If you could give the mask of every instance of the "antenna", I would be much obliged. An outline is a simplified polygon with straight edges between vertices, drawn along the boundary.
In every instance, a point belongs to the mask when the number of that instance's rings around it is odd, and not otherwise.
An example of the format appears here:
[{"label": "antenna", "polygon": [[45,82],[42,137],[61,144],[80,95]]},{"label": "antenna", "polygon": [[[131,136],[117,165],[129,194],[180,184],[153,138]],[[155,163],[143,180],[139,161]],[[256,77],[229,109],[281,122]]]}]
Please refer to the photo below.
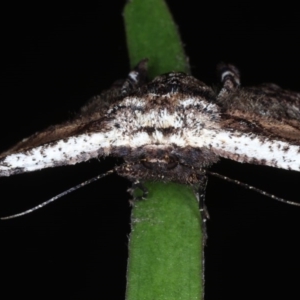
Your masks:
[{"label": "antenna", "polygon": [[53,202],[58,199],[83,187],[89,184],[109,175],[116,171],[113,169],[111,170],[110,170],[105,173],[98,175],[83,182],[59,194],[40,204],[34,207],[20,213],[14,214],[9,216],[1,217],[0,220],[6,220],[15,218],[23,216],[33,212]]},{"label": "antenna", "polygon": [[276,196],[272,194],[266,192],[260,189],[250,185],[242,182],[238,180],[232,179],[228,177],[214,172],[208,171],[206,171],[206,174],[211,175],[218,178],[222,179],[226,181],[234,183],[243,187],[247,189],[252,190],[267,197],[271,198],[277,201],[287,204],[300,207],[300,203],[295,202],[284,199]]}]

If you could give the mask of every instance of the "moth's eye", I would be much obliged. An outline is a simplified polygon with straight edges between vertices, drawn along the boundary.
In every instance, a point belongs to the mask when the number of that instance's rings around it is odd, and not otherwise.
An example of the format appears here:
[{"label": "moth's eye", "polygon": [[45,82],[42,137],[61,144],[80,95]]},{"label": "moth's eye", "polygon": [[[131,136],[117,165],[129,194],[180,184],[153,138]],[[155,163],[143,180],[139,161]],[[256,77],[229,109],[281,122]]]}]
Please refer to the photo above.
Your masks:
[{"label": "moth's eye", "polygon": [[167,165],[167,169],[169,170],[173,169],[178,165],[178,161],[172,161],[174,162],[169,162]]},{"label": "moth's eye", "polygon": [[169,170],[174,169],[178,164],[178,159],[176,157],[170,156],[168,158],[168,162],[166,168]]},{"label": "moth's eye", "polygon": [[150,162],[148,162],[146,158],[142,158],[144,159],[141,159],[141,164],[146,168],[152,170],[154,166],[154,164]]}]

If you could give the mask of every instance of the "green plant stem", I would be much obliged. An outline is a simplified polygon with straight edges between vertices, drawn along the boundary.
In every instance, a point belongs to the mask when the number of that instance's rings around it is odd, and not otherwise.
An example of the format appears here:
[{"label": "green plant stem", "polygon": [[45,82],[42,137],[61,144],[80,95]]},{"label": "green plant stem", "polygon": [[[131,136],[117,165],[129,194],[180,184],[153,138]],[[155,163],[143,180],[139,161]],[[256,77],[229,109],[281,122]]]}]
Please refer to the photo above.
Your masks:
[{"label": "green plant stem", "polygon": [[201,220],[200,220],[198,203],[195,199],[195,194],[192,187],[173,183],[151,182],[147,182],[145,186],[149,189],[149,194],[146,201],[140,201],[135,204],[132,214],[132,230],[130,240],[128,271],[127,300],[140,299],[144,300],[161,299],[165,300],[184,299],[200,299],[203,292],[201,280],[202,274],[202,260],[203,260],[201,248],[202,244]]},{"label": "green plant stem", "polygon": [[170,12],[166,4],[163,0],[131,0],[125,7],[124,12],[126,35],[131,69],[142,59],[149,58],[148,73],[150,79],[158,75],[172,71],[178,71],[190,73],[190,69],[176,25],[173,20]]},{"label": "green plant stem", "polygon": [[[135,203],[132,211],[131,232],[129,244],[129,256],[127,276],[127,300],[160,300],[189,299],[198,300],[203,299],[203,258],[201,221],[198,202],[194,191],[191,186],[173,183],[153,182],[146,182],[145,185],[149,192],[147,199]],[[124,9],[124,13],[127,42],[131,67],[137,64],[141,59],[149,58],[149,77],[152,78],[163,73],[174,71],[180,71],[189,73],[189,68],[182,44],[176,26],[166,5],[163,0],[131,0]]]}]

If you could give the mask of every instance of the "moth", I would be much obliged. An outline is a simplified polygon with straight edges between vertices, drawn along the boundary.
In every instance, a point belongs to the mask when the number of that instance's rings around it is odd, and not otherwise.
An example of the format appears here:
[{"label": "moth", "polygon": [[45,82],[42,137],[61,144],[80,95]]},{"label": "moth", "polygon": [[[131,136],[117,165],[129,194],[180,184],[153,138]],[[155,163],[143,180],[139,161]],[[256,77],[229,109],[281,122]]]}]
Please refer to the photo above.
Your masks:
[{"label": "moth", "polygon": [[117,82],[108,90],[90,100],[74,119],[63,124],[50,127],[23,140],[7,151],[0,155],[0,176],[9,176],[25,172],[29,172],[51,167],[77,164],[94,158],[110,156],[123,158],[124,163],[115,167],[114,171],[132,181],[155,180],[171,181],[189,184],[197,184],[206,176],[208,168],[218,161],[220,157],[244,163],[263,165],[290,170],[300,171],[300,93],[285,90],[274,84],[265,84],[253,87],[241,87],[239,71],[235,66],[228,64],[219,64],[218,69],[222,85],[219,90],[215,90],[192,76],[182,73],[173,72],[159,76],[148,83],[147,78],[147,60],[143,59],[128,75],[126,80]]}]

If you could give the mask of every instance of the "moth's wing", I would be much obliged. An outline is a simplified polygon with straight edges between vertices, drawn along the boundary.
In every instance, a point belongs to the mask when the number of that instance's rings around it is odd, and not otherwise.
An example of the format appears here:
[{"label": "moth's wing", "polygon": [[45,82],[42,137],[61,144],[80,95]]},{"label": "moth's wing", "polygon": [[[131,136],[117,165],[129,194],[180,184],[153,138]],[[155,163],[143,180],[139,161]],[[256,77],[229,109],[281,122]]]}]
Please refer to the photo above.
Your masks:
[{"label": "moth's wing", "polygon": [[219,143],[218,147],[213,149],[216,154],[226,158],[242,162],[267,165],[275,167],[300,171],[300,93],[285,90],[273,84],[265,84],[260,86],[238,89],[230,94],[219,103],[222,110],[221,119],[221,128],[225,132],[226,137],[223,143]]},{"label": "moth's wing", "polygon": [[[99,127],[105,130],[107,118],[105,116],[108,107],[119,100],[120,96],[120,84],[115,84],[112,89],[105,91],[99,96],[92,98],[87,105],[83,107],[77,117],[70,121],[60,125],[52,126],[27,138],[24,139],[8,150],[0,154],[0,176],[9,176],[14,174],[62,165],[73,164],[99,156],[99,145],[103,142],[99,140]],[[92,138],[92,132],[96,134]]]},{"label": "moth's wing", "polygon": [[50,127],[40,132],[37,132],[29,137],[22,140],[6,151],[0,154],[0,159],[9,155],[20,152],[28,151],[35,148],[46,144],[53,143],[61,139],[65,139],[75,134],[80,131],[80,128],[84,125],[76,122],[70,122],[63,124],[54,126],[50,126]]},{"label": "moth's wing", "polygon": [[122,131],[117,129],[119,128],[118,119],[115,124],[112,120],[115,108],[118,102],[131,93],[146,82],[147,74],[147,58],[140,61],[136,67],[130,72],[125,80],[117,80],[110,89],[101,93],[102,94],[90,100],[86,106],[82,108],[80,114],[72,121],[57,126],[53,126],[28,138],[23,140],[13,147],[0,155],[0,176],[9,176],[14,174],[63,165],[75,164],[79,162],[86,161],[92,158],[109,154],[113,144],[120,140],[127,141],[122,135]]},{"label": "moth's wing", "polygon": [[251,122],[253,125],[260,126],[263,131],[267,130],[269,134],[275,137],[277,136],[283,139],[299,142],[300,138],[300,93],[282,89],[276,85],[272,84],[266,84],[259,86],[240,89],[231,95],[221,103],[223,109],[227,114],[237,118],[241,117],[241,118]]},{"label": "moth's wing", "polygon": [[88,130],[93,127],[95,123],[102,123],[102,119],[86,123],[82,123],[77,120],[76,121],[57,126],[53,126],[41,132],[39,132],[30,137],[23,140],[7,151],[0,155],[0,176],[9,176],[15,174],[43,169],[43,168],[75,164],[98,156],[97,146],[102,144],[92,140],[90,131]]}]

